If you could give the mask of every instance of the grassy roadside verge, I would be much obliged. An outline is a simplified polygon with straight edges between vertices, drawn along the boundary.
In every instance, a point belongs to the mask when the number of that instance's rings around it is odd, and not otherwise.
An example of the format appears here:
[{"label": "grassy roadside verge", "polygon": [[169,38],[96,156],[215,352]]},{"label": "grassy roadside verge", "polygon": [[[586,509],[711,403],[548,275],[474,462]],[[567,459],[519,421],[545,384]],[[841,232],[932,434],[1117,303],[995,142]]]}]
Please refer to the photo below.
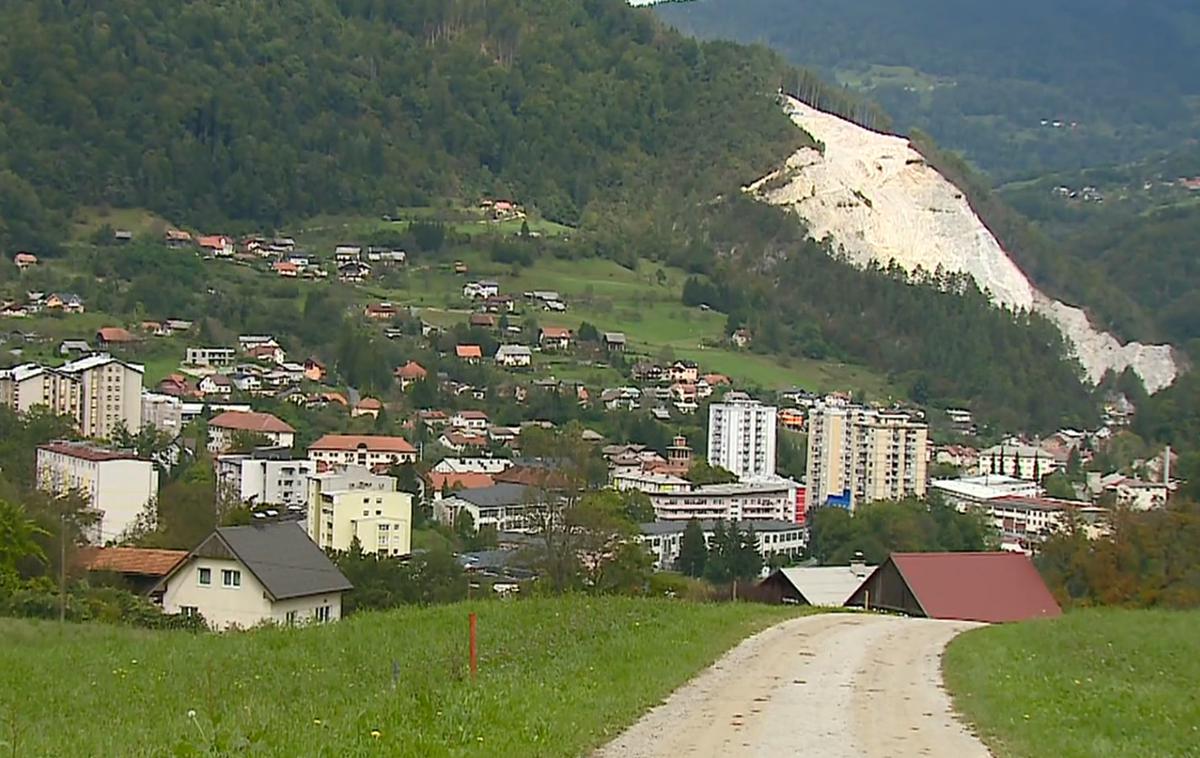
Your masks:
[{"label": "grassy roadside verge", "polygon": [[[227,636],[156,633],[97,625],[60,627],[53,623],[0,620],[0,744],[19,755],[366,755],[479,756],[576,755],[601,744],[742,638],[797,613],[794,609],[743,604],[706,604],[621,598],[566,598],[456,605],[356,616],[334,625],[295,630],[266,630]],[[465,672],[467,613],[472,609],[479,615],[480,675],[473,683]]]},{"label": "grassy roadside verge", "polygon": [[957,708],[976,728],[995,756],[1051,756],[1058,758],[1113,756],[1180,756],[1200,754],[1200,612],[1147,611],[1104,609],[1072,612],[1057,620],[988,627],[963,634],[951,642],[944,659],[944,676]]}]

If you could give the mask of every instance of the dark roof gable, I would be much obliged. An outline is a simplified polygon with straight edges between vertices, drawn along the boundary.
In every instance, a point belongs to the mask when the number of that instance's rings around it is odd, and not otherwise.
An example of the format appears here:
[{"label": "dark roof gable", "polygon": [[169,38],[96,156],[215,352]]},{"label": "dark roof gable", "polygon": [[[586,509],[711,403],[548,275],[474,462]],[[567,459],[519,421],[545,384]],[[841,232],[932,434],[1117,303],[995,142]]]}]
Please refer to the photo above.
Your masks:
[{"label": "dark roof gable", "polygon": [[218,528],[194,550],[175,570],[190,563],[192,557],[202,557],[237,560],[245,566],[263,586],[273,601],[350,590],[353,586],[325,554],[295,522],[277,522]]}]

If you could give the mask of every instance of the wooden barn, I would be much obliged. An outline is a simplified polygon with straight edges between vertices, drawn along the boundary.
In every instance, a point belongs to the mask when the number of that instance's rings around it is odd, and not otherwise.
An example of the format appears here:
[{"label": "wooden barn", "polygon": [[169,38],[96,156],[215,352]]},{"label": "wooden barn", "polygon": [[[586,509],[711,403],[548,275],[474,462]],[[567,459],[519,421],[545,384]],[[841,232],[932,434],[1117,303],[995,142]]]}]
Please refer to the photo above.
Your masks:
[{"label": "wooden barn", "polygon": [[1000,623],[1061,615],[1061,610],[1028,557],[1020,553],[991,552],[987,553],[894,553],[868,577],[846,602],[846,606],[891,611],[919,617]]}]

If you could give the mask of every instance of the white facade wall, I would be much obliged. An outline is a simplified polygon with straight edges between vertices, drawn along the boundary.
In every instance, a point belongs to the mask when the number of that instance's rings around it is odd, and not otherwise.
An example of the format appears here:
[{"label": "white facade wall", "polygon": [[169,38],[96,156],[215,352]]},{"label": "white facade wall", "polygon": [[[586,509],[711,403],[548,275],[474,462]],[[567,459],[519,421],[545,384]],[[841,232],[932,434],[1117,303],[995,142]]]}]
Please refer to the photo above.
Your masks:
[{"label": "white facade wall", "polygon": [[309,450],[309,456],[311,460],[331,466],[360,466],[371,468],[378,466],[389,467],[393,465],[416,462],[416,452],[399,452],[372,450],[364,448],[349,450]]},{"label": "white facade wall", "polygon": [[739,479],[774,476],[776,472],[776,407],[764,405],[756,401],[746,399],[712,404],[709,408],[708,450],[707,458],[710,465],[722,467],[737,475]]},{"label": "white facade wall", "polygon": [[[342,593],[332,593],[272,601],[264,588],[247,568],[238,560],[209,558],[194,556],[170,578],[163,596],[163,611],[169,614],[185,613],[187,608],[194,608],[201,614],[212,628],[217,630],[244,629],[266,622],[303,624],[316,622],[318,608],[328,607],[329,621],[340,619],[342,614]],[[226,587],[223,583],[223,570],[240,571],[240,587]],[[199,580],[201,568],[209,569],[211,581],[210,585],[202,585]]]},{"label": "white facade wall", "polygon": [[101,519],[90,536],[98,544],[119,538],[137,519],[148,503],[158,495],[158,473],[151,461],[119,460],[96,461],[43,449],[37,451],[36,470],[39,487],[52,494],[61,495],[76,492],[85,498],[89,507],[101,513]]},{"label": "white facade wall", "polygon": [[255,505],[306,506],[308,497],[308,477],[316,472],[316,463],[307,459],[257,459],[247,455],[226,455],[218,458],[217,469],[218,479],[226,492],[236,497],[241,502]]}]

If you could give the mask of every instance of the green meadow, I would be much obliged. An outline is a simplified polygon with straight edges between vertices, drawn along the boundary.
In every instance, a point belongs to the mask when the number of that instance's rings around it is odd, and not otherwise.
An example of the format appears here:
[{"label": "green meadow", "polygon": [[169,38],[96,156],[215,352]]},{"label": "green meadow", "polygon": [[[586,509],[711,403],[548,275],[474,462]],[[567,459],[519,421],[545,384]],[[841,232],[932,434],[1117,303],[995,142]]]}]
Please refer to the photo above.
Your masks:
[{"label": "green meadow", "polygon": [[[75,625],[0,619],[0,755],[149,756],[175,755],[364,756],[576,756],[604,743],[742,638],[797,613],[795,609],[744,604],[698,604],[669,600],[571,597],[473,603],[357,615],[334,624],[295,629],[270,628],[226,635],[143,631],[99,624]],[[467,666],[468,612],[478,613],[479,670],[472,680]]]}]

